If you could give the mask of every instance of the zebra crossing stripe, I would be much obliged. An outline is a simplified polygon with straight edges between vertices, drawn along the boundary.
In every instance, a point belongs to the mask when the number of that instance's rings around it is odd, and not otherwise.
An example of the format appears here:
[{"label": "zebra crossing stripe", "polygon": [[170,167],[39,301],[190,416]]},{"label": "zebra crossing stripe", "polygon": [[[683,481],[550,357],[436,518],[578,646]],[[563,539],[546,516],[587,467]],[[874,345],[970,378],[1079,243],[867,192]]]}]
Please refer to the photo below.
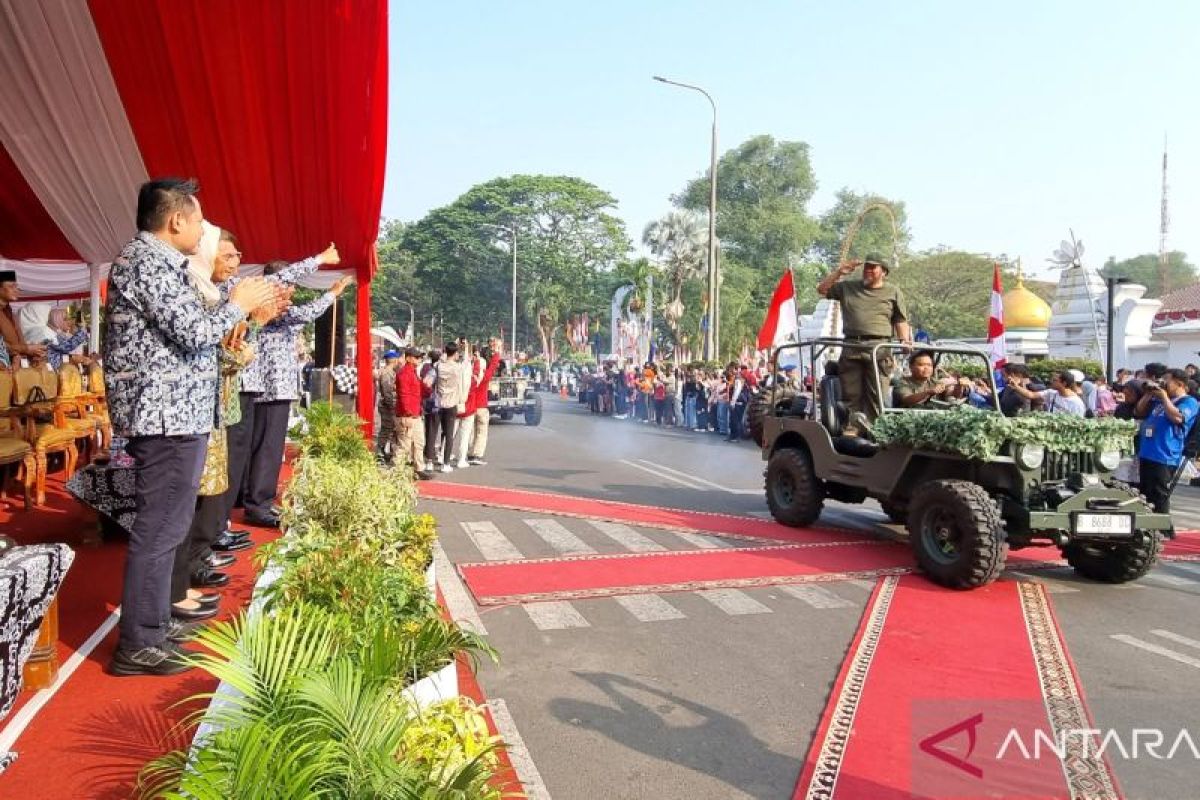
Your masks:
[{"label": "zebra crossing stripe", "polygon": [[672,620],[686,618],[683,613],[657,594],[634,594],[636,595],[618,596],[613,599],[640,622],[652,622]]},{"label": "zebra crossing stripe", "polygon": [[545,541],[558,553],[564,555],[581,555],[596,554],[595,550],[555,519],[527,519],[523,521],[541,538]]},{"label": "zebra crossing stripe", "polygon": [[480,522],[465,522],[461,523],[465,531],[485,560],[490,561],[499,561],[518,560],[523,558],[522,554],[499,530],[493,522],[487,521]]},{"label": "zebra crossing stripe", "polygon": [[693,547],[699,549],[719,549],[724,545],[713,538],[691,533],[683,532],[674,532],[674,535],[680,538]]},{"label": "zebra crossing stripe", "polygon": [[564,601],[531,602],[522,606],[533,623],[540,630],[560,630],[564,629],[589,627],[590,625],[569,602]]},{"label": "zebra crossing stripe", "polygon": [[696,593],[725,613],[732,615],[743,615],[771,613],[772,609],[754,599],[742,591],[734,589],[712,589],[696,591]]},{"label": "zebra crossing stripe", "polygon": [[814,585],[782,585],[778,587],[782,592],[798,599],[817,609],[829,609],[854,607],[855,604],[839,596],[826,588]]},{"label": "zebra crossing stripe", "polygon": [[434,542],[433,553],[437,582],[451,617],[463,628],[483,636],[487,636],[487,631],[459,576],[440,543]]},{"label": "zebra crossing stripe", "polygon": [[587,520],[593,527],[627,549],[632,552],[650,552],[665,551],[665,547],[646,536],[636,531],[628,525],[600,520]]}]

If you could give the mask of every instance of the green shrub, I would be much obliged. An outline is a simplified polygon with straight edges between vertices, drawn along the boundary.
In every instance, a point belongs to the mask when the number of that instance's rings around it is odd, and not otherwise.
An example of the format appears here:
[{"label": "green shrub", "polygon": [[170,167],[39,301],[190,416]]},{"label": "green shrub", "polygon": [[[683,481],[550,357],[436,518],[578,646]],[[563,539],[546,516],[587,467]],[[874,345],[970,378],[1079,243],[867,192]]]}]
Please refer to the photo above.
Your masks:
[{"label": "green shrub", "polygon": [[[500,739],[490,734],[483,712],[468,698],[453,698],[435,704],[422,710],[418,721],[406,729],[401,746],[401,757],[417,764],[428,764],[432,774],[445,769],[456,770],[479,759],[494,773],[500,766],[496,751],[502,744]],[[489,794],[479,796],[482,800],[500,800],[502,794],[499,789],[492,788]]]},{"label": "green shrub", "polygon": [[897,444],[922,449],[954,453],[970,458],[989,460],[999,454],[1007,442],[1039,444],[1051,452],[1087,451],[1106,449],[1130,452],[1136,423],[1112,418],[1086,419],[1065,414],[1033,413],[1010,418],[993,411],[984,411],[966,406],[947,411],[911,411],[887,413],[876,420],[872,427],[873,437],[882,444]]},{"label": "green shrub", "polygon": [[363,432],[363,420],[331,403],[322,401],[313,404],[302,412],[303,422],[290,432],[302,455],[311,457],[324,456],[337,461],[370,460],[372,455]]},{"label": "green shrub", "polygon": [[1041,382],[1047,384],[1053,375],[1063,371],[1075,369],[1083,372],[1085,376],[1098,376],[1106,374],[1103,365],[1097,360],[1078,358],[1063,358],[1061,359],[1045,359],[1029,361],[1026,365],[1032,376]]},{"label": "green shrub", "polygon": [[[356,651],[339,644],[346,620],[312,606],[297,603],[272,615],[263,614],[214,624],[199,633],[198,642],[210,651],[189,657],[192,662],[239,691],[208,710],[215,731],[197,740],[191,753],[177,750],[148,764],[139,781],[140,796],[204,800],[273,800],[321,797],[395,800],[427,797],[494,798],[490,781],[494,742],[479,742],[474,735],[457,743],[441,738],[444,753],[425,748],[414,757],[406,754],[406,742],[423,741],[431,734],[395,676],[415,673],[417,660],[428,658],[429,653],[418,653],[414,645],[445,640],[398,635],[393,628],[379,630],[367,649]],[[210,693],[192,699],[213,699]]]}]

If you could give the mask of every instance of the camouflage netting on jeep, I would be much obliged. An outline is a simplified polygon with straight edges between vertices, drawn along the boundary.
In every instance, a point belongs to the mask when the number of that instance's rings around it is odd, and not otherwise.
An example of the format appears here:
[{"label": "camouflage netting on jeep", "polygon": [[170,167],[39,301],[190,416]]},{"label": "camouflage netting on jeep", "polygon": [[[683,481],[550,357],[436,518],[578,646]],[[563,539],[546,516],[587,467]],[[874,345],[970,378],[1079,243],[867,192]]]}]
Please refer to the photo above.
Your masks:
[{"label": "camouflage netting on jeep", "polygon": [[872,434],[881,445],[897,444],[914,448],[952,453],[974,459],[989,460],[1000,453],[1008,440],[1018,444],[1039,444],[1052,452],[1108,450],[1116,449],[1124,453],[1131,452],[1137,423],[1111,418],[1087,419],[1064,414],[1035,413],[1009,418],[996,412],[961,407],[946,411],[907,411],[887,413],[872,425]]}]

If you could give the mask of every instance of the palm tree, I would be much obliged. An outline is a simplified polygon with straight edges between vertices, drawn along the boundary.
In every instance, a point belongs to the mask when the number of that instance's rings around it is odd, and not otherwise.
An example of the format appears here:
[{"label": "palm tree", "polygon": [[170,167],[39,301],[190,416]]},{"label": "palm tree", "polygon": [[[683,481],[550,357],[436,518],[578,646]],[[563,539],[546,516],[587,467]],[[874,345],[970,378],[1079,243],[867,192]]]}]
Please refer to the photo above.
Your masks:
[{"label": "palm tree", "polygon": [[706,264],[707,252],[707,226],[698,214],[686,210],[672,210],[660,219],[648,224],[643,233],[643,242],[657,259],[670,284],[672,299],[664,308],[664,316],[674,331],[684,311],[681,295],[683,285],[686,281],[700,276]]}]

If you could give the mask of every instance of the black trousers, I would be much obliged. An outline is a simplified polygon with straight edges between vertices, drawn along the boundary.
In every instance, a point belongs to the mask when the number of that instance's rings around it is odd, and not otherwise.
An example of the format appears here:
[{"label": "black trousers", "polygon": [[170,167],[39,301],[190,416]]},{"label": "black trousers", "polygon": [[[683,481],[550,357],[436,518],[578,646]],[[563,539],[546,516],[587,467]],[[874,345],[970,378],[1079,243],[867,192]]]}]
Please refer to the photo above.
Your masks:
[{"label": "black trousers", "polygon": [[255,404],[247,490],[243,498],[246,517],[272,517],[286,440],[290,400],[279,400]]},{"label": "black trousers", "polygon": [[190,586],[190,576],[202,571],[206,567],[205,560],[212,552],[211,545],[224,529],[226,494],[197,497],[191,524],[185,541],[176,551],[172,571],[171,594],[171,602],[176,603],[186,599],[187,591]]},{"label": "black trousers", "polygon": [[743,432],[743,425],[747,404],[739,402],[730,406],[729,427],[729,441],[736,441],[741,439]]},{"label": "black trousers", "polygon": [[254,434],[255,400],[262,394],[244,392],[239,394],[239,403],[242,416],[240,423],[226,427],[228,455],[228,476],[229,488],[223,497],[224,508],[223,521],[230,519],[232,510],[243,486],[247,481]]},{"label": "black trousers", "polygon": [[426,437],[425,456],[427,461],[436,461],[439,453],[438,440],[439,434],[444,435],[444,443],[442,447],[442,464],[454,464],[453,442],[457,421],[457,410],[454,406],[449,408],[439,408],[435,414],[425,416],[426,424]]},{"label": "black trousers", "polygon": [[176,551],[184,542],[193,518],[208,439],[208,435],[156,436],[130,437],[126,451],[135,461],[135,497],[137,516],[130,534],[124,574],[118,648],[130,651],[164,644],[167,624],[170,617],[172,569]]},{"label": "black trousers", "polygon": [[1176,468],[1171,466],[1139,458],[1139,489],[1157,513],[1170,513],[1171,484]]}]

